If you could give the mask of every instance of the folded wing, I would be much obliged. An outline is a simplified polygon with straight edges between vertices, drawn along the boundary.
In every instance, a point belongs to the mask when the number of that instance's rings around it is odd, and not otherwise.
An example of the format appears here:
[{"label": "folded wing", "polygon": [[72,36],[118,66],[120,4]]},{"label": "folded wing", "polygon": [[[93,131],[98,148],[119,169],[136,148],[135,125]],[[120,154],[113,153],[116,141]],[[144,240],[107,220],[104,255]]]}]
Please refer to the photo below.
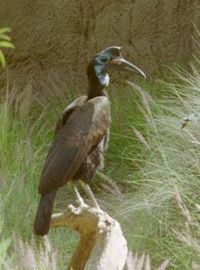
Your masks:
[{"label": "folded wing", "polygon": [[76,108],[71,114],[64,125],[57,132],[52,145],[48,154],[42,174],[39,186],[39,191],[42,195],[53,191],[64,185],[73,178],[79,168],[86,158],[88,154],[103,138],[110,125],[110,104],[108,98],[103,96],[104,97],[96,97],[88,101],[82,106]]}]

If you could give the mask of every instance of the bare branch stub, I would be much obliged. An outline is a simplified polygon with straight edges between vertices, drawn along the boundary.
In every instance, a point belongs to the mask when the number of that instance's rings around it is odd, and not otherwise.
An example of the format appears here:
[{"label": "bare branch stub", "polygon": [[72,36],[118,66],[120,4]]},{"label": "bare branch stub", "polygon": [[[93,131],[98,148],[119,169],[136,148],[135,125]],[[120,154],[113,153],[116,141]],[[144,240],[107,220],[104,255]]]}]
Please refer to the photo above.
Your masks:
[{"label": "bare branch stub", "polygon": [[84,270],[91,253],[95,251],[95,249],[100,247],[100,252],[96,260],[96,265],[94,269],[99,270],[103,270],[107,269],[112,270],[117,269],[122,270],[125,264],[127,256],[128,251],[126,239],[124,237],[119,223],[105,212],[100,209],[91,207],[85,204],[83,204],[76,208],[72,205],[69,205],[67,210],[63,213],[56,214],[52,215],[51,227],[67,227],[78,232],[80,236],[80,239],[78,245],[73,253],[68,266],[68,270]]}]

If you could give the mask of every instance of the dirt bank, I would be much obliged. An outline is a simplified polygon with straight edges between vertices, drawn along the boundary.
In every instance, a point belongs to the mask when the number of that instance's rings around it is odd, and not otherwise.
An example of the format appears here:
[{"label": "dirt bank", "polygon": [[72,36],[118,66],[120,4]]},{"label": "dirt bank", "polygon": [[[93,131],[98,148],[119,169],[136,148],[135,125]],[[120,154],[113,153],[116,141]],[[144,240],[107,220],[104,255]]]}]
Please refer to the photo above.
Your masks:
[{"label": "dirt bank", "polygon": [[126,0],[122,1],[112,0],[103,0],[99,1],[91,0],[73,0],[69,1],[65,0],[20,0],[16,1],[12,0],[7,0],[1,2],[0,15],[0,26],[11,26],[13,30],[12,36],[17,49],[13,52],[9,52],[8,59],[10,67],[10,78],[20,87],[32,82],[34,90],[44,89],[44,85],[53,83],[60,84],[64,84],[75,87],[85,87],[86,83],[85,71],[86,63],[95,52],[109,45],[124,45],[127,56],[150,74],[163,69],[163,67],[174,62],[179,63],[186,63],[192,52],[192,47],[191,36],[194,31],[192,21],[200,26],[200,7],[197,0],[170,0],[166,1],[158,0]]}]

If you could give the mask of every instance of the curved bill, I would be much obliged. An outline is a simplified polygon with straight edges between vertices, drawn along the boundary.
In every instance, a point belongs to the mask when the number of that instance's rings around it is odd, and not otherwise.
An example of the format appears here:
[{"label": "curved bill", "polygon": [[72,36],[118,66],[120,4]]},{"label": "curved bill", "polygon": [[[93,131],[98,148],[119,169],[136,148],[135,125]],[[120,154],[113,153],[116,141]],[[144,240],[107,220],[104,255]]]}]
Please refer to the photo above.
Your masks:
[{"label": "curved bill", "polygon": [[119,66],[121,70],[122,69],[126,69],[134,72],[142,76],[146,79],[146,76],[144,72],[139,68],[135,65],[133,64],[121,57],[116,57],[118,58],[114,58],[111,62],[113,64],[115,64]]}]

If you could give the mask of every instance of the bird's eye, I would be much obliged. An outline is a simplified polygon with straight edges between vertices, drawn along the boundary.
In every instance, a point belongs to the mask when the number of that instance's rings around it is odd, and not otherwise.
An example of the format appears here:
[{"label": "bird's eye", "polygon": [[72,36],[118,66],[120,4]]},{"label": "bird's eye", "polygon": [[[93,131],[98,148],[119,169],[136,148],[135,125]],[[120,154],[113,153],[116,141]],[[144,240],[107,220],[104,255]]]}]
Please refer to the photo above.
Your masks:
[{"label": "bird's eye", "polygon": [[107,63],[109,60],[107,56],[101,56],[100,61],[103,63]]}]

